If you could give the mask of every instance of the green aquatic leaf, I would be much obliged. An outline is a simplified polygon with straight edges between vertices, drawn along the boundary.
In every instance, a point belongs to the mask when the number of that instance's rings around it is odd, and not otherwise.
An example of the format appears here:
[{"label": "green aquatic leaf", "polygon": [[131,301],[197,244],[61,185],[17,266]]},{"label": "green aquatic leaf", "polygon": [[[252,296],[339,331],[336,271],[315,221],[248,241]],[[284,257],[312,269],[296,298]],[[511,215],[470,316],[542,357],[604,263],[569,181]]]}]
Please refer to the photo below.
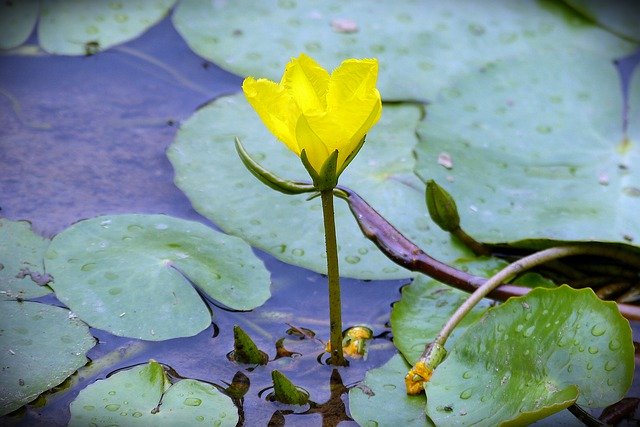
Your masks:
[{"label": "green aquatic leaf", "polygon": [[[235,151],[234,138],[238,136],[249,154],[271,172],[291,181],[308,180],[308,174],[298,157],[270,135],[242,95],[220,98],[201,109],[183,124],[167,154],[176,172],[175,184],[187,195],[195,209],[229,233],[240,236],[255,246],[286,262],[320,272],[327,271],[321,205],[318,199],[307,201],[307,195],[284,195],[265,186],[246,169]],[[385,105],[381,120],[367,136],[367,140],[359,154],[340,177],[340,183],[356,191],[403,233],[438,259],[450,261],[466,255],[467,251],[456,244],[447,233],[441,231],[429,220],[424,204],[424,184],[415,176],[412,149],[416,142],[414,130],[421,113],[419,107],[407,105]],[[388,261],[372,243],[363,236],[345,202],[336,199],[336,223],[341,275],[365,279],[404,278],[413,274]]]},{"label": "green aquatic leaf", "polygon": [[89,332],[89,328],[66,309],[34,302],[0,301],[0,367],[0,416],[13,411],[35,399],[40,394],[60,384],[79,368],[87,363],[86,353],[95,345],[95,341]]},{"label": "green aquatic leaf", "polygon": [[237,410],[230,398],[223,394],[213,385],[191,379],[183,379],[171,385],[160,363],[152,361],[146,364],[119,372],[106,379],[97,381],[81,391],[76,399],[70,405],[71,417],[69,426],[84,426],[88,425],[105,426],[119,425],[134,426],[156,426],[197,425],[235,426],[239,419]]},{"label": "green aquatic leaf", "polygon": [[569,5],[587,18],[597,23],[603,27],[620,36],[627,38],[636,42],[640,42],[640,9],[636,0],[618,0],[614,2],[604,2],[597,0],[563,0]]},{"label": "green aquatic leaf", "polygon": [[448,87],[456,74],[479,68],[498,59],[515,55],[529,55],[540,51],[553,58],[565,51],[581,52],[597,50],[612,55],[622,55],[635,50],[633,45],[593,25],[559,2],[515,2],[508,0],[481,2],[470,0],[443,1],[405,0],[386,2],[327,0],[270,0],[258,2],[247,0],[216,2],[201,0],[183,0],[176,8],[173,17],[174,26],[197,54],[236,74],[270,78],[279,82],[285,62],[304,51],[326,67],[333,68],[346,58],[378,57],[380,64],[379,87],[384,100],[433,99],[440,89]]},{"label": "green aquatic leaf", "polygon": [[53,287],[58,298],[90,325],[117,335],[149,340],[158,340],[195,335],[211,324],[211,314],[195,288],[208,297],[233,309],[248,310],[263,304],[269,297],[270,276],[263,264],[244,241],[218,232],[199,223],[160,215],[143,215],[129,214],[94,218],[79,222],[65,230],[54,238],[46,255],[46,267],[54,277]]},{"label": "green aquatic leaf", "polygon": [[305,405],[309,400],[309,393],[299,388],[294,384],[283,374],[277,370],[273,370],[271,374],[274,387],[273,396],[274,400],[281,403],[295,405]]},{"label": "green aquatic leaf", "polygon": [[43,0],[41,6],[40,20],[38,26],[38,37],[41,47],[48,52],[56,54],[75,55],[82,55],[95,53],[136,38],[158,22],[167,15],[175,3],[175,0],[136,0],[114,1],[76,0]]},{"label": "green aquatic leaf", "polygon": [[452,346],[446,359],[436,368],[430,382],[426,383],[427,412],[436,425],[478,424],[483,425],[523,425],[545,417],[574,403],[590,407],[603,407],[616,402],[623,397],[631,384],[634,370],[634,349],[629,322],[621,316],[615,303],[602,301],[589,289],[576,290],[565,285],[555,289],[535,289],[525,296],[510,299],[503,304],[489,310],[483,318],[468,329]]},{"label": "green aquatic leaf", "polygon": [[39,297],[50,293],[51,289],[45,285],[49,282],[49,278],[44,271],[44,254],[50,241],[34,233],[31,229],[31,225],[25,221],[11,221],[0,217],[0,268],[0,300],[21,298],[25,299]]},{"label": "green aquatic leaf", "polygon": [[426,402],[425,394],[414,396],[407,396],[404,378],[411,366],[399,355],[395,355],[386,363],[380,367],[371,370],[367,372],[363,381],[349,390],[349,408],[351,415],[360,426],[369,427],[403,426],[410,427],[429,427],[434,425],[426,416],[424,409]]},{"label": "green aquatic leaf", "polygon": [[9,49],[17,47],[24,43],[28,39],[34,28],[38,18],[39,2],[31,0],[25,0],[21,1],[5,1],[0,3],[0,49]]},{"label": "green aquatic leaf", "polygon": [[[629,115],[629,138],[625,139],[622,129],[622,98],[616,69],[610,61],[586,52],[576,56],[553,58],[537,55],[501,61],[467,74],[440,95],[430,108],[427,119],[420,124],[416,171],[424,181],[434,179],[452,195],[458,205],[462,227],[475,238],[484,242],[540,246],[551,241],[603,241],[638,245],[640,238],[640,182],[639,115]],[[640,84],[631,85],[630,101],[632,109],[640,105]],[[438,164],[438,159],[446,153],[453,163],[447,168]]]}]

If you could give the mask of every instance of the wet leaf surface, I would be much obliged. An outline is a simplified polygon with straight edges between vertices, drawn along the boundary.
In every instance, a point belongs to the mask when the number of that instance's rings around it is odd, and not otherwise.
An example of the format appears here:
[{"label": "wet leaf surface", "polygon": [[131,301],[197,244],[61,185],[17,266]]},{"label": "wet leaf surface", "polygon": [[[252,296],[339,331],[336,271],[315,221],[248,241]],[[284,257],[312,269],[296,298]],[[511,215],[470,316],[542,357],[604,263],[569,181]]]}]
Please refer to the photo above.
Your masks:
[{"label": "wet leaf surface", "polygon": [[58,298],[90,325],[117,335],[149,340],[158,340],[195,335],[210,325],[212,316],[197,291],[232,309],[247,310],[260,306],[270,297],[269,273],[247,244],[240,239],[220,233],[199,223],[158,215],[130,215],[105,216],[79,222],[54,238],[46,254],[47,268],[55,278],[54,289]]},{"label": "wet leaf surface", "polygon": [[68,310],[58,307],[32,302],[0,301],[0,313],[0,372],[0,416],[8,413],[35,399],[38,395],[60,384],[80,367],[87,363],[86,353],[95,345],[95,340],[90,334],[87,325],[73,316]]},{"label": "wet leaf surface", "polygon": [[19,46],[27,40],[37,22],[39,7],[39,2],[35,1],[5,1],[0,4],[0,49],[10,49]]}]

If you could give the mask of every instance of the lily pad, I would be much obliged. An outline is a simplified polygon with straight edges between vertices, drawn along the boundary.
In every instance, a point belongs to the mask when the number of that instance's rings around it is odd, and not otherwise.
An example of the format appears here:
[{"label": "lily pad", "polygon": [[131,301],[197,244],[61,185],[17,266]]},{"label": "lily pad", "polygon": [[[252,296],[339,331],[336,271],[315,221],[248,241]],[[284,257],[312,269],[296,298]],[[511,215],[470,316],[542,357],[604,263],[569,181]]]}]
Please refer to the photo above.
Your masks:
[{"label": "lily pad", "polygon": [[94,53],[128,41],[137,37],[154,25],[167,15],[174,4],[176,0],[136,0],[114,1],[76,0],[42,0],[40,19],[38,26],[38,37],[42,48],[50,53],[70,55],[82,55]]},{"label": "lily pad", "polygon": [[404,378],[411,366],[399,355],[395,355],[381,367],[368,371],[362,383],[350,389],[349,394],[349,408],[351,415],[360,426],[367,427],[403,426],[410,427],[423,427],[434,426],[426,416],[424,409],[426,402],[425,394],[414,396],[407,396]]},{"label": "lily pad", "polygon": [[497,425],[501,423],[523,425],[545,417],[574,403],[591,407],[604,407],[621,399],[631,385],[634,368],[634,349],[629,322],[620,315],[615,302],[603,302],[589,289],[575,290],[565,285],[555,289],[535,289],[524,297],[512,298],[505,303],[489,310],[483,318],[471,327],[455,342],[443,363],[436,368],[430,382],[426,383],[427,412],[436,425],[453,425],[470,424]]},{"label": "lily pad", "polygon": [[87,363],[86,353],[95,345],[95,341],[89,332],[87,325],[74,317],[68,310],[53,306],[32,302],[0,301],[0,309],[2,313],[0,317],[0,386],[0,416],[13,411],[35,399],[40,394],[60,384],[79,368]]},{"label": "lily pad", "polygon": [[635,0],[620,0],[610,3],[606,3],[596,0],[563,0],[568,4],[587,18],[596,22],[603,27],[622,37],[627,38],[636,42],[640,42],[640,8]]},{"label": "lily pad", "polygon": [[[470,294],[443,284],[424,275],[419,275],[411,284],[402,288],[402,298],[393,305],[390,319],[394,340],[394,344],[406,359],[412,363],[416,362],[428,343],[433,341],[446,322],[463,302],[468,298]],[[493,258],[479,258],[473,261],[459,262],[454,264],[457,268],[461,268],[474,274],[486,277],[490,277],[506,266],[506,262]],[[467,314],[453,332],[447,341],[451,346],[465,330],[482,316],[492,304],[490,300],[484,299]],[[514,283],[522,286],[533,287],[547,287],[556,285],[534,273],[528,273],[518,278]]]},{"label": "lily pad", "polygon": [[[310,179],[299,158],[269,134],[242,95],[238,94],[220,99],[201,109],[185,122],[167,153],[176,171],[175,184],[185,192],[195,209],[229,233],[237,235],[286,262],[324,273],[326,269],[326,260],[321,205],[319,200],[306,201],[307,195],[290,196],[271,190],[255,178],[243,165],[235,151],[234,136],[239,137],[249,153],[266,168],[286,179],[297,181]],[[381,120],[370,132],[360,153],[340,177],[340,183],[355,190],[404,234],[437,258],[447,261],[466,255],[468,251],[459,247],[429,219],[424,203],[424,184],[414,175],[412,148],[416,142],[414,130],[421,113],[419,107],[406,105],[385,105]],[[404,278],[413,275],[385,258],[375,246],[363,236],[345,202],[336,199],[336,220],[341,275],[364,279]]]},{"label": "lily pad", "polygon": [[278,81],[289,58],[305,51],[324,65],[333,68],[346,58],[378,57],[380,61],[379,87],[384,100],[431,99],[458,73],[478,68],[497,59],[518,54],[523,56],[538,52],[549,54],[552,61],[563,50],[580,52],[596,48],[609,53],[628,54],[634,49],[633,45],[595,26],[559,2],[520,2],[504,1],[480,2],[465,0],[443,2],[407,0],[388,2],[325,0],[272,0],[259,2],[244,0],[217,2],[198,0],[183,0],[176,8],[173,17],[174,26],[197,54],[236,74],[269,78]]},{"label": "lily pad", "polygon": [[[429,109],[429,116],[419,127],[420,142],[416,148],[417,162],[416,171],[423,180],[434,179],[449,191],[457,202],[463,228],[478,240],[493,243],[509,242],[521,245],[539,245],[545,241],[599,241],[637,244],[640,240],[640,160],[638,114],[629,115],[629,139],[625,140],[622,130],[622,99],[618,77],[613,63],[600,57],[585,53],[571,57],[554,58],[532,55],[526,58],[510,58],[468,74],[441,94]],[[640,85],[631,85],[631,109],[640,106]],[[453,162],[447,169],[437,163],[444,152]]]},{"label": "lily pad", "polygon": [[26,0],[28,1],[7,1],[0,3],[0,49],[10,49],[19,46],[25,42],[32,32],[37,21],[39,6],[39,2]]},{"label": "lily pad", "polygon": [[213,385],[190,379],[183,379],[171,385],[161,365],[153,360],[150,363],[119,372],[104,380],[98,381],[84,389],[70,405],[71,415],[70,426],[84,426],[88,425],[103,426],[121,425],[134,426],[157,426],[198,425],[235,426],[239,419],[236,408],[230,398],[219,391]]},{"label": "lily pad", "polygon": [[44,272],[44,254],[50,241],[32,232],[30,223],[23,221],[12,221],[0,218],[0,267],[0,300],[22,298],[36,298],[50,293],[51,289],[45,285],[49,282],[49,278]]},{"label": "lily pad", "polygon": [[208,308],[192,284],[205,295],[233,309],[248,310],[259,306],[269,298],[269,273],[247,244],[238,238],[220,233],[199,223],[174,218],[162,215],[129,215],[105,216],[79,222],[65,230],[54,238],[46,255],[47,270],[55,277],[54,289],[58,298],[91,326],[111,332],[115,335],[150,340],[158,340],[195,335],[210,325],[211,317]]}]

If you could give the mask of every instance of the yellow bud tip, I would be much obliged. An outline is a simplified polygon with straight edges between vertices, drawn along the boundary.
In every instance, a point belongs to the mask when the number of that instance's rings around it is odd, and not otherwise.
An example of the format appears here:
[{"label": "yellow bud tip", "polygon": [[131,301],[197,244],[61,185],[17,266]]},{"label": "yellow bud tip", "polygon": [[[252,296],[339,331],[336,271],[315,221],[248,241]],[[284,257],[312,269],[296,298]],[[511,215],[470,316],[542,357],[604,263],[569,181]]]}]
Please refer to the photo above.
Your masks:
[{"label": "yellow bud tip", "polygon": [[410,370],[405,377],[405,383],[408,396],[409,395],[417,395],[421,394],[424,390],[424,383],[428,381],[432,377],[433,370],[426,365],[425,361],[421,359]]}]

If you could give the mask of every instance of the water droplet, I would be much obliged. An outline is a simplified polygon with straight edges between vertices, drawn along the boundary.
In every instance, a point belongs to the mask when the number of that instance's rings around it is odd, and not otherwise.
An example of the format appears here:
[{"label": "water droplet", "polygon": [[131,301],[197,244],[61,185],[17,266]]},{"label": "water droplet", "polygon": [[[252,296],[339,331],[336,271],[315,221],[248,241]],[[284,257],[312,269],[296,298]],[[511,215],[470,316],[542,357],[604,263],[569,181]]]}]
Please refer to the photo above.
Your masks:
[{"label": "water droplet", "polygon": [[611,351],[614,351],[620,348],[621,346],[621,344],[619,340],[615,338],[609,342],[609,346],[608,346]]},{"label": "water droplet", "polygon": [[550,126],[539,125],[536,127],[536,131],[542,134],[547,134],[551,132],[552,131],[552,127]]},{"label": "water droplet", "polygon": [[143,414],[140,412],[135,412],[131,415],[133,416],[131,417],[138,418],[142,417]]},{"label": "water droplet", "polygon": [[588,352],[591,354],[597,354],[599,350],[597,349],[599,348],[591,346],[588,348]]},{"label": "water droplet", "polygon": [[304,250],[299,248],[296,248],[292,250],[292,254],[295,256],[304,256],[305,252]]},{"label": "water droplet", "polygon": [[125,235],[120,239],[124,242],[131,241],[133,238],[130,236]]},{"label": "water droplet", "polygon": [[396,389],[396,386],[392,384],[386,384],[382,386],[384,387],[383,388],[390,391]]},{"label": "water droplet", "polygon": [[105,274],[104,272],[104,277],[108,280],[116,280],[120,277],[118,275],[112,272],[106,272]]},{"label": "water droplet", "polygon": [[366,248],[360,248],[359,247],[358,252],[360,255],[364,255],[368,253],[368,249]]},{"label": "water droplet", "polygon": [[498,330],[496,331],[503,332],[505,330],[505,326],[501,324],[499,324],[496,329]]},{"label": "water droplet", "polygon": [[168,228],[168,225],[163,223],[159,223],[155,225],[155,228],[159,230],[164,230]]},{"label": "water droplet", "polygon": [[530,312],[526,312],[528,313],[525,316],[525,321],[530,321],[533,316],[534,315]]},{"label": "water droplet", "polygon": [[584,352],[585,348],[584,346],[579,346],[578,349],[579,352]]},{"label": "water droplet", "polygon": [[121,293],[123,289],[118,287],[114,287],[109,289],[108,292],[111,295],[117,295]]},{"label": "water droplet", "polygon": [[571,373],[573,371],[573,367],[572,364],[569,364],[567,367],[567,372]]},{"label": "water droplet", "polygon": [[612,386],[617,383],[616,382],[613,378],[608,378],[607,381],[607,385],[611,387]]},{"label": "water droplet", "polygon": [[127,21],[129,19],[127,15],[123,14],[117,14],[115,17],[115,21],[119,23],[123,23]]},{"label": "water droplet", "polygon": [[45,253],[45,257],[48,259],[52,260],[56,258],[57,258],[58,254],[55,250],[51,249]]},{"label": "water droplet", "polygon": [[588,362],[586,367],[587,369],[588,370],[592,370],[593,366],[592,362]]},{"label": "water droplet", "polygon": [[527,328],[523,334],[523,337],[527,338],[531,336],[535,330],[535,325],[533,325],[528,328]]},{"label": "water droplet", "polygon": [[138,232],[144,229],[143,228],[143,227],[139,225],[129,225],[127,228],[128,231],[133,232]]},{"label": "water droplet", "polygon": [[615,360],[610,360],[605,363],[604,369],[609,372],[613,370],[617,367],[619,362]]},{"label": "water droplet", "polygon": [[465,400],[470,398],[472,394],[472,390],[471,389],[467,389],[462,392],[459,397]]},{"label": "water droplet", "polygon": [[83,265],[82,265],[80,269],[83,271],[87,272],[93,270],[96,266],[96,264],[94,263],[88,263]]},{"label": "water droplet", "polygon": [[205,417],[201,415],[200,415],[196,417],[195,416],[196,421],[197,421],[201,422],[205,420]]},{"label": "water droplet", "polygon": [[202,402],[202,400],[198,398],[186,398],[183,403],[188,406],[199,406]]},{"label": "water droplet", "polygon": [[90,411],[95,410],[95,406],[91,405],[84,405],[83,408],[84,409],[88,411]]},{"label": "water droplet", "polygon": [[546,316],[547,315],[549,311],[546,309],[544,309],[542,313],[543,316]]},{"label": "water droplet", "polygon": [[606,331],[606,330],[602,325],[598,324],[597,324],[593,326],[591,330],[591,334],[594,336],[602,336]]},{"label": "water droplet", "polygon": [[462,378],[464,379],[468,379],[472,377],[472,373],[471,371],[467,371],[463,373]]},{"label": "water droplet", "polygon": [[356,264],[360,261],[360,257],[356,256],[354,256],[350,255],[345,258],[346,262],[350,264]]},{"label": "water droplet", "polygon": [[516,331],[517,332],[521,332],[523,330],[524,326],[525,325],[520,324],[518,326],[517,324]]},{"label": "water droplet", "polygon": [[105,406],[105,409],[112,412],[118,411],[120,409],[120,405],[118,404],[109,404]]},{"label": "water droplet", "polygon": [[109,220],[105,220],[100,223],[100,226],[104,228],[108,228],[111,223],[111,222],[110,218]]},{"label": "water droplet", "polygon": [[110,395],[112,396],[116,394],[116,391],[114,390],[110,391],[109,390],[108,395]]}]

